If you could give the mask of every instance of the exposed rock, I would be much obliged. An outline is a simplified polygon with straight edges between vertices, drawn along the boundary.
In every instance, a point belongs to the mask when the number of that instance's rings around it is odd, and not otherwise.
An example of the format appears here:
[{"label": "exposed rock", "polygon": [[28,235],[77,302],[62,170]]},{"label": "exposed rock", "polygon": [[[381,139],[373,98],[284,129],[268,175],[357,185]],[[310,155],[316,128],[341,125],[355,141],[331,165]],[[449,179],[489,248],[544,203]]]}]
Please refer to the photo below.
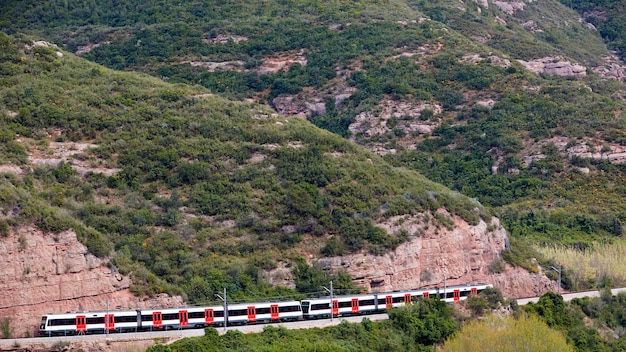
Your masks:
[{"label": "exposed rock", "polygon": [[277,268],[266,272],[269,283],[276,286],[277,285],[290,288],[295,289],[295,282],[293,274],[291,269],[286,262],[279,262]]},{"label": "exposed rock", "polygon": [[301,50],[286,52],[288,53],[282,53],[278,56],[263,58],[263,64],[256,70],[260,74],[268,74],[275,73],[281,71],[287,71],[292,64],[298,64],[304,67],[307,63],[307,59],[304,54],[304,50],[302,48]]},{"label": "exposed rock", "polygon": [[518,61],[529,70],[535,73],[543,73],[567,77],[573,77],[580,78],[586,76],[586,69],[583,65],[573,64],[565,60],[561,57],[547,57],[529,61],[519,60]]},{"label": "exposed rock", "polygon": [[[298,95],[282,95],[277,97],[272,100],[272,104],[275,110],[282,115],[291,116],[296,116],[304,118],[321,115],[326,113],[326,104],[325,100],[328,96],[321,96],[312,90],[306,89]],[[328,93],[334,101],[335,108],[339,108],[341,104],[355,92],[356,88],[348,86],[344,84],[339,84],[330,88]]]},{"label": "exposed rock", "polygon": [[17,175],[21,175],[23,172],[23,171],[19,166],[11,164],[7,164],[3,165],[0,165],[0,173],[9,173]]},{"label": "exposed rock", "polygon": [[540,33],[544,32],[543,30],[539,28],[536,22],[532,20],[530,20],[520,24],[522,27],[534,33]]},{"label": "exposed rock", "polygon": [[[97,148],[97,145],[88,143],[60,142],[51,142],[45,152],[35,149],[29,151],[28,159],[31,166],[39,166],[41,165],[56,166],[63,162],[69,163],[78,174],[84,175],[90,172],[103,174],[109,176],[117,173],[121,170],[117,168],[107,168],[100,164],[95,160],[84,159],[75,157],[79,154],[85,153],[90,149]],[[62,133],[58,131],[52,133]],[[22,142],[18,138],[17,142]]]},{"label": "exposed rock", "polygon": [[487,108],[492,109],[495,104],[495,101],[491,99],[483,101],[476,101],[476,105],[487,107]]},{"label": "exposed rock", "polygon": [[465,64],[477,64],[485,61],[490,64],[494,66],[506,68],[510,66],[511,64],[510,60],[499,57],[495,55],[491,55],[486,58],[481,57],[479,54],[469,54],[460,58],[458,62]]},{"label": "exposed rock", "polygon": [[[430,134],[441,122],[437,116],[441,114],[443,110],[441,106],[429,103],[420,103],[404,101],[397,101],[389,99],[383,99],[378,106],[370,111],[366,111],[357,115],[354,122],[348,128],[352,135],[350,139],[355,141],[363,136],[369,139],[374,136],[390,133],[395,129],[401,130],[406,134],[416,134],[415,138],[419,138],[419,135]],[[374,143],[369,146],[369,150],[379,154],[386,154],[392,152],[379,143]],[[396,142],[408,148],[412,148],[414,143],[412,139],[407,137]],[[425,120],[422,115],[425,110],[432,111],[432,116]],[[375,110],[379,112],[371,112]]]},{"label": "exposed rock", "polygon": [[[76,51],[75,54],[77,55],[81,55],[87,53],[101,45],[100,43],[89,43],[87,44],[82,46],[78,46]],[[104,44],[110,44],[110,42],[104,42]]]},{"label": "exposed rock", "polygon": [[488,5],[488,0],[473,0],[477,3],[485,8],[486,8],[490,7]]},{"label": "exposed rock", "polygon": [[183,302],[180,297],[171,298],[167,295],[146,300],[135,297],[129,290],[131,282],[129,278],[121,275],[106,266],[107,262],[88,253],[87,248],[77,240],[75,232],[69,231],[58,233],[45,233],[33,227],[21,227],[0,239],[0,265],[3,269],[0,273],[0,316],[11,317],[11,324],[17,336],[34,335],[41,315],[70,311],[97,310],[104,310],[108,299],[110,309],[125,309],[129,308],[181,306]]},{"label": "exposed rock", "polygon": [[243,71],[243,67],[245,63],[242,61],[238,60],[236,61],[215,62],[193,61],[182,61],[181,64],[189,64],[194,67],[202,67],[206,68],[210,72],[214,72],[219,69],[222,70]]},{"label": "exposed rock", "polygon": [[586,68],[581,65],[572,64],[568,62],[564,61],[560,61],[555,63],[549,63],[544,66],[544,72],[548,74],[561,76],[566,77],[584,77],[586,74]]},{"label": "exposed rock", "polygon": [[521,11],[523,10],[525,6],[524,2],[520,1],[495,1],[492,3],[502,11],[512,16],[516,11]]},{"label": "exposed rock", "polygon": [[368,291],[377,292],[443,285],[445,275],[447,285],[471,283],[490,283],[502,290],[505,296],[514,298],[540,295],[551,289],[556,290],[556,283],[542,275],[529,273],[522,269],[507,266],[503,273],[491,273],[489,267],[495,261],[500,260],[499,256],[508,242],[506,232],[495,217],[489,225],[483,221],[473,227],[459,217],[454,217],[455,227],[451,230],[430,226],[428,230],[415,231],[419,226],[415,218],[407,219],[400,225],[386,225],[388,233],[400,228],[408,231],[411,236],[410,240],[400,245],[397,249],[382,256],[361,253],[339,257],[322,258],[313,263],[318,267],[332,271],[343,269],[355,278],[356,285],[365,287]]},{"label": "exposed rock", "polygon": [[226,44],[231,41],[235,43],[248,40],[248,38],[243,36],[233,35],[219,34],[214,38],[205,38],[201,41],[207,44]]},{"label": "exposed rock", "polygon": [[602,77],[614,79],[622,81],[626,78],[626,68],[615,51],[610,55],[603,57],[605,64],[601,66],[593,68],[594,72]]}]

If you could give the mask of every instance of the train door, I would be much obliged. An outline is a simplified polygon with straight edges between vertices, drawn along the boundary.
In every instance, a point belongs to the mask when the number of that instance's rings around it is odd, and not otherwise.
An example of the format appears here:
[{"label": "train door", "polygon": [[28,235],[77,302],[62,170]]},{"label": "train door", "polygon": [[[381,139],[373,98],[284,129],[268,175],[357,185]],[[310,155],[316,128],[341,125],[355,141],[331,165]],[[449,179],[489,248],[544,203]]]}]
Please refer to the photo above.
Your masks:
[{"label": "train door", "polygon": [[279,320],[279,308],[277,304],[273,304],[270,306],[271,320],[274,321]]},{"label": "train door", "polygon": [[455,289],[453,293],[454,301],[454,302],[458,302],[460,299],[460,291],[459,289]]},{"label": "train door", "polygon": [[214,323],[214,313],[213,309],[208,308],[204,310],[204,312],[205,324],[209,325],[213,325]]},{"label": "train door", "polygon": [[405,305],[409,305],[412,301],[411,299],[411,295],[410,293],[406,293],[404,296],[404,301]]},{"label": "train door", "polygon": [[352,313],[354,314],[358,314],[359,312],[359,299],[357,298],[352,298],[351,303]]},{"label": "train door", "polygon": [[114,330],[115,328],[115,321],[114,314],[105,314],[105,330]]},{"label": "train door", "polygon": [[429,293],[430,292],[426,291],[424,293],[423,291],[422,297],[425,298],[429,298]]},{"label": "train door", "polygon": [[334,316],[338,316],[339,311],[339,307],[338,300],[333,300],[332,303],[332,315]]},{"label": "train door", "polygon": [[188,311],[186,310],[180,310],[178,316],[179,314],[179,327],[186,327],[189,325],[188,322]]},{"label": "train door", "polygon": [[472,287],[470,291],[471,296],[472,295],[476,295],[477,293],[477,288],[473,287]]},{"label": "train door", "polygon": [[76,330],[78,333],[82,333],[86,332],[87,328],[86,327],[86,316],[84,315],[78,315],[80,316],[76,316]]},{"label": "train door", "polygon": [[385,297],[386,306],[386,310],[387,308],[388,310],[392,308],[392,296],[389,295]]},{"label": "train door", "polygon": [[153,312],[152,315],[153,327],[156,328],[161,328],[162,326],[162,313],[160,312]]},{"label": "train door", "polygon": [[256,311],[255,306],[250,306],[248,307],[247,308],[248,322],[255,322],[256,320]]}]

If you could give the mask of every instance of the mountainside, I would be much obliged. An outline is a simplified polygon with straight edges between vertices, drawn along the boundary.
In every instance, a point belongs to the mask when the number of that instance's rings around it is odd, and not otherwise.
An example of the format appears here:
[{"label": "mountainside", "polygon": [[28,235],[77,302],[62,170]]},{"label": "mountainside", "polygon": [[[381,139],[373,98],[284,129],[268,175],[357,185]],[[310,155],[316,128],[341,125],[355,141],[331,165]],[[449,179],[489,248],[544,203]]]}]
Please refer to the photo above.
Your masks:
[{"label": "mountainside", "polygon": [[[413,269],[423,273],[421,281],[392,280],[384,284],[386,290],[440,283],[446,259],[469,255],[472,261],[460,264],[448,273],[448,279],[466,282],[496,273],[489,266],[497,263],[506,243],[504,230],[479,203],[429,181],[417,173],[389,166],[383,160],[342,138],[319,129],[299,118],[285,118],[257,105],[224,100],[199,87],[168,84],[147,76],[112,71],[77,58],[45,42],[1,35],[2,52],[3,86],[1,93],[3,134],[1,239],[13,268],[3,278],[3,314],[12,314],[16,332],[33,334],[34,317],[55,309],[102,309],[107,298],[115,306],[135,307],[147,304],[131,298],[125,306],[118,295],[182,294],[188,303],[212,302],[214,293],[226,286],[232,299],[254,299],[315,294],[328,279],[335,279],[337,292],[354,287],[351,278],[338,268],[327,274],[308,266],[320,257],[362,252],[380,256],[390,251],[402,251],[403,243],[453,237],[457,247],[436,253],[445,262],[422,262]],[[71,232],[100,260],[85,254],[78,243],[66,248]],[[461,245],[470,237],[478,244],[477,253]],[[361,274],[364,283],[381,279],[378,274]],[[299,290],[270,286],[269,282],[282,279],[285,285]],[[498,234],[496,243],[489,245],[492,230]],[[311,274],[319,276],[316,282],[302,279]],[[45,295],[27,295],[23,294],[44,291]],[[160,304],[181,304],[176,300]]]},{"label": "mountainside", "polygon": [[[0,77],[0,123],[7,127],[0,134],[1,204],[0,233],[13,240],[25,229],[37,226],[45,236],[72,229],[89,251],[132,279],[129,289],[137,295],[180,294],[190,304],[209,301],[226,286],[234,299],[294,297],[312,293],[332,278],[339,290],[397,289],[442,283],[444,274],[451,282],[491,281],[511,296],[531,296],[554,286],[541,272],[557,263],[536,253],[533,246],[557,244],[581,250],[622,241],[626,209],[626,130],[624,107],[626,69],[620,60],[620,31],[608,33],[609,23],[620,23],[619,5],[579,1],[371,1],[167,1],[9,1],[3,3],[0,17]],[[623,283],[620,277],[598,273],[592,280],[575,280],[567,267],[561,280],[565,288],[576,289]]]}]

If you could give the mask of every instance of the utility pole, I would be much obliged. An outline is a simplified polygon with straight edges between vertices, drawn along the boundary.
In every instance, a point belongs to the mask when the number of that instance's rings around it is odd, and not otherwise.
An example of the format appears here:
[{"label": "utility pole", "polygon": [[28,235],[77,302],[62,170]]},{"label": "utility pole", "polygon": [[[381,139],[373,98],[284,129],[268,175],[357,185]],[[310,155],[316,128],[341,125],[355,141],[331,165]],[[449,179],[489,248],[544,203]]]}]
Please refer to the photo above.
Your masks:
[{"label": "utility pole", "polygon": [[218,295],[220,294],[215,294],[215,296],[223,301],[224,309],[224,315],[223,313],[224,321],[224,325],[223,323],[224,331],[228,330],[227,329],[228,312],[227,299],[227,295],[226,288],[225,289],[224,287],[223,296]]},{"label": "utility pole", "polygon": [[109,309],[109,302],[107,297],[106,302],[106,309],[105,322],[105,326],[106,336],[108,339],[109,331],[110,322]]},{"label": "utility pole", "polygon": [[331,322],[333,322],[333,300],[333,283],[331,279],[330,284],[330,289],[326,288],[325,286],[321,286],[322,288],[328,292],[329,292],[330,296],[330,314]]},{"label": "utility pole", "polygon": [[447,288],[446,283],[446,276],[445,271],[443,275],[444,277],[444,289],[443,296],[444,302],[447,297],[447,291],[446,293]]},{"label": "utility pole", "polygon": [[558,281],[557,294],[560,295],[561,283],[562,271],[562,267],[560,263],[558,269],[553,266],[550,266],[549,269],[556,271],[558,274]]}]

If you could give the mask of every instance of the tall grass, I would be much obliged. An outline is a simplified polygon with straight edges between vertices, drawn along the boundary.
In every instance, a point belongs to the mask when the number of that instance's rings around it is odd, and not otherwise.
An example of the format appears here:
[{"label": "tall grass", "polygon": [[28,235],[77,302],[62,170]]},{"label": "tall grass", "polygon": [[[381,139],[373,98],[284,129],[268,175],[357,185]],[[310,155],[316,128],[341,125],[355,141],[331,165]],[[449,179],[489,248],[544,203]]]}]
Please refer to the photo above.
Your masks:
[{"label": "tall grass", "polygon": [[444,343],[442,350],[446,352],[469,351],[573,351],[572,347],[568,345],[564,336],[559,332],[550,328],[544,321],[537,317],[532,315],[528,317],[522,316],[518,319],[511,317],[501,317],[493,315],[483,320],[477,321],[472,321],[464,326],[461,331],[452,338]]},{"label": "tall grass", "polygon": [[608,285],[619,286],[626,284],[626,252],[626,241],[619,241],[612,243],[598,243],[585,249],[579,249],[557,245],[553,246],[537,247],[537,251],[544,255],[545,258],[561,264],[571,281],[572,289],[582,289]]}]

